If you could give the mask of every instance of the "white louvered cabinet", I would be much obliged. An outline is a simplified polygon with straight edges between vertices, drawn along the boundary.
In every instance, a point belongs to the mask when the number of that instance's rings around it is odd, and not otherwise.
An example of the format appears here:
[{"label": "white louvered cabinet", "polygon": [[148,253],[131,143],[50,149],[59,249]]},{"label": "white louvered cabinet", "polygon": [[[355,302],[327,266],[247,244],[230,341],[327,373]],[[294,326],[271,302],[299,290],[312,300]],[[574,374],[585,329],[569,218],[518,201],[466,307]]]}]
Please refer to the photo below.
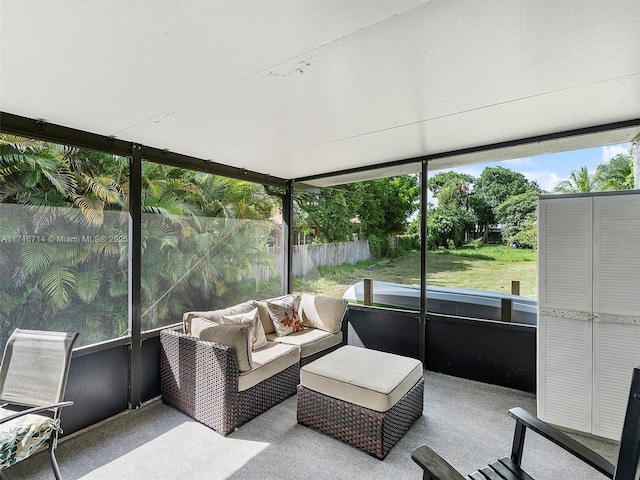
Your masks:
[{"label": "white louvered cabinet", "polygon": [[538,414],[543,420],[560,426],[618,440],[621,431],[633,366],[640,364],[640,194],[633,192],[609,194],[542,196],[539,201],[538,224]]}]

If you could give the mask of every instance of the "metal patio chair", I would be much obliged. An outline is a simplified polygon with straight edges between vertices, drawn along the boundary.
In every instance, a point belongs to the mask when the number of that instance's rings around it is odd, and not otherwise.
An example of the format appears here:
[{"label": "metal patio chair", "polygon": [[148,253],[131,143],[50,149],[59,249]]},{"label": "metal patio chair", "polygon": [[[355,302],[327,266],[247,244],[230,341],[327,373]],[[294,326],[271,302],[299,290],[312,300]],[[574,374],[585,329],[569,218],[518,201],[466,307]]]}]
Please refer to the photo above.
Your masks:
[{"label": "metal patio chair", "polygon": [[29,457],[47,443],[49,456],[55,477],[59,480],[61,476],[54,453],[60,429],[60,409],[73,404],[69,401],[63,401],[71,358],[72,348],[79,333],[66,333],[16,329],[8,339],[0,367],[0,480],[3,470]]},{"label": "metal patio chair", "polygon": [[559,446],[612,480],[640,480],[640,366],[634,367],[629,398],[621,438],[617,463],[613,465],[601,456],[560,431],[520,408],[514,408],[509,411],[509,415],[516,419],[516,424],[511,455],[498,460],[465,477],[458,472],[454,468],[427,445],[423,445],[414,450],[411,455],[413,460],[423,469],[423,480],[485,480],[490,479],[503,480],[532,480],[531,476],[521,469],[521,464],[526,430],[528,428]]}]

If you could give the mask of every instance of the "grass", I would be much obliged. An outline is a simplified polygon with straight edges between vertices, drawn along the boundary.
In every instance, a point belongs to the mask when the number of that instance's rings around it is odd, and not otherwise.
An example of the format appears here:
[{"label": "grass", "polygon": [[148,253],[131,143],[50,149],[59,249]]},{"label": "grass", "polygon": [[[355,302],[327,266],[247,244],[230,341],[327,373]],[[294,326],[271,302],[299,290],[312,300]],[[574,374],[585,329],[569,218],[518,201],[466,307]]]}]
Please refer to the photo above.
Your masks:
[{"label": "grass", "polygon": [[[487,290],[504,293],[510,293],[512,280],[520,281],[520,295],[537,299],[536,261],[537,251],[512,248],[500,245],[483,245],[477,248],[468,246],[453,250],[427,251],[427,281],[429,285]],[[395,258],[369,260],[352,265],[343,265],[339,267],[321,267],[303,277],[294,278],[294,290],[339,297],[354,283],[367,278],[382,281],[395,282],[399,276],[404,283],[419,286],[420,280],[420,252],[411,252]]]}]

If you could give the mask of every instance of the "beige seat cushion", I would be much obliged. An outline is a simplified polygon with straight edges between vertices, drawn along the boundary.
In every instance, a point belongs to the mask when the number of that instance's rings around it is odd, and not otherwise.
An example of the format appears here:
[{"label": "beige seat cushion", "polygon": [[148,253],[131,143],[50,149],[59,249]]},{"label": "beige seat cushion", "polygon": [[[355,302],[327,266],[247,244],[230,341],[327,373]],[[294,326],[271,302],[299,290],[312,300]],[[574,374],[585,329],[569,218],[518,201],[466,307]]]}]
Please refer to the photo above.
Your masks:
[{"label": "beige seat cushion", "polygon": [[202,340],[229,346],[233,348],[238,366],[239,371],[243,372],[251,370],[252,366],[252,336],[250,331],[246,326],[238,324],[232,325],[219,324],[199,317],[195,317],[190,320],[191,331],[191,335]]},{"label": "beige seat cushion", "polygon": [[269,378],[274,375],[299,362],[300,358],[299,350],[297,347],[279,343],[268,342],[267,346],[252,353],[252,361],[253,367],[251,371],[241,373],[238,382],[238,391],[246,390]]},{"label": "beige seat cushion", "polygon": [[297,346],[300,350],[300,357],[305,358],[321,351],[342,343],[343,335],[341,331],[334,334],[323,330],[312,328],[306,328],[301,331],[297,332],[281,337],[274,333],[267,335],[267,340],[274,342]]},{"label": "beige seat cushion", "polygon": [[348,402],[381,412],[389,411],[423,376],[423,366],[419,360],[401,356],[353,346],[345,346],[301,368],[301,385],[308,389]]},{"label": "beige seat cushion", "polygon": [[300,303],[300,315],[305,326],[316,328],[332,333],[338,333],[341,329],[342,321],[347,308],[348,303],[345,299],[328,297],[316,295],[303,294]]}]

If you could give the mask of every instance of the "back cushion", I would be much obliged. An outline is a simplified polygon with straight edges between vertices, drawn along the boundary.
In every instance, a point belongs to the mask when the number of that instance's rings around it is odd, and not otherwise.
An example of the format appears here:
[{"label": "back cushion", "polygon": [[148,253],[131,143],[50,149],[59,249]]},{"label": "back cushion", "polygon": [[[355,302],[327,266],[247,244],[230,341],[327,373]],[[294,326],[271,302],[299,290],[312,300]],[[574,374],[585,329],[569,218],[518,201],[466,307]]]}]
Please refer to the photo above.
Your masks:
[{"label": "back cushion", "polygon": [[214,342],[223,345],[229,346],[233,348],[238,366],[239,372],[246,372],[252,369],[252,358],[251,353],[252,343],[251,339],[252,335],[246,326],[238,324],[231,325],[219,324],[200,317],[195,317],[191,319],[191,335],[205,341]]},{"label": "back cushion", "polygon": [[249,301],[235,305],[229,308],[210,311],[196,312],[198,311],[188,312],[184,313],[183,318],[184,333],[194,336],[198,336],[192,334],[191,328],[192,318],[199,317],[219,324],[224,323],[223,317],[247,313],[250,312],[258,306],[256,301],[250,299]]},{"label": "back cushion", "polygon": [[275,327],[271,319],[269,311],[267,304],[267,300],[256,301],[257,304],[259,315],[265,334],[275,333]]},{"label": "back cushion", "polygon": [[249,330],[251,334],[252,346],[252,350],[256,350],[267,346],[267,341],[263,327],[259,317],[258,307],[247,313],[225,316],[222,317],[223,323],[229,325],[238,324],[246,326]]},{"label": "back cushion", "polygon": [[313,295],[303,294],[300,303],[300,314],[304,325],[310,327],[317,328],[332,333],[337,333],[341,330],[342,322],[347,306],[347,301],[343,299]]},{"label": "back cushion", "polygon": [[218,323],[211,321],[201,317],[192,317],[189,322],[190,328],[190,332],[189,330],[188,335],[198,338],[201,338],[201,333],[204,329],[216,326]]}]

